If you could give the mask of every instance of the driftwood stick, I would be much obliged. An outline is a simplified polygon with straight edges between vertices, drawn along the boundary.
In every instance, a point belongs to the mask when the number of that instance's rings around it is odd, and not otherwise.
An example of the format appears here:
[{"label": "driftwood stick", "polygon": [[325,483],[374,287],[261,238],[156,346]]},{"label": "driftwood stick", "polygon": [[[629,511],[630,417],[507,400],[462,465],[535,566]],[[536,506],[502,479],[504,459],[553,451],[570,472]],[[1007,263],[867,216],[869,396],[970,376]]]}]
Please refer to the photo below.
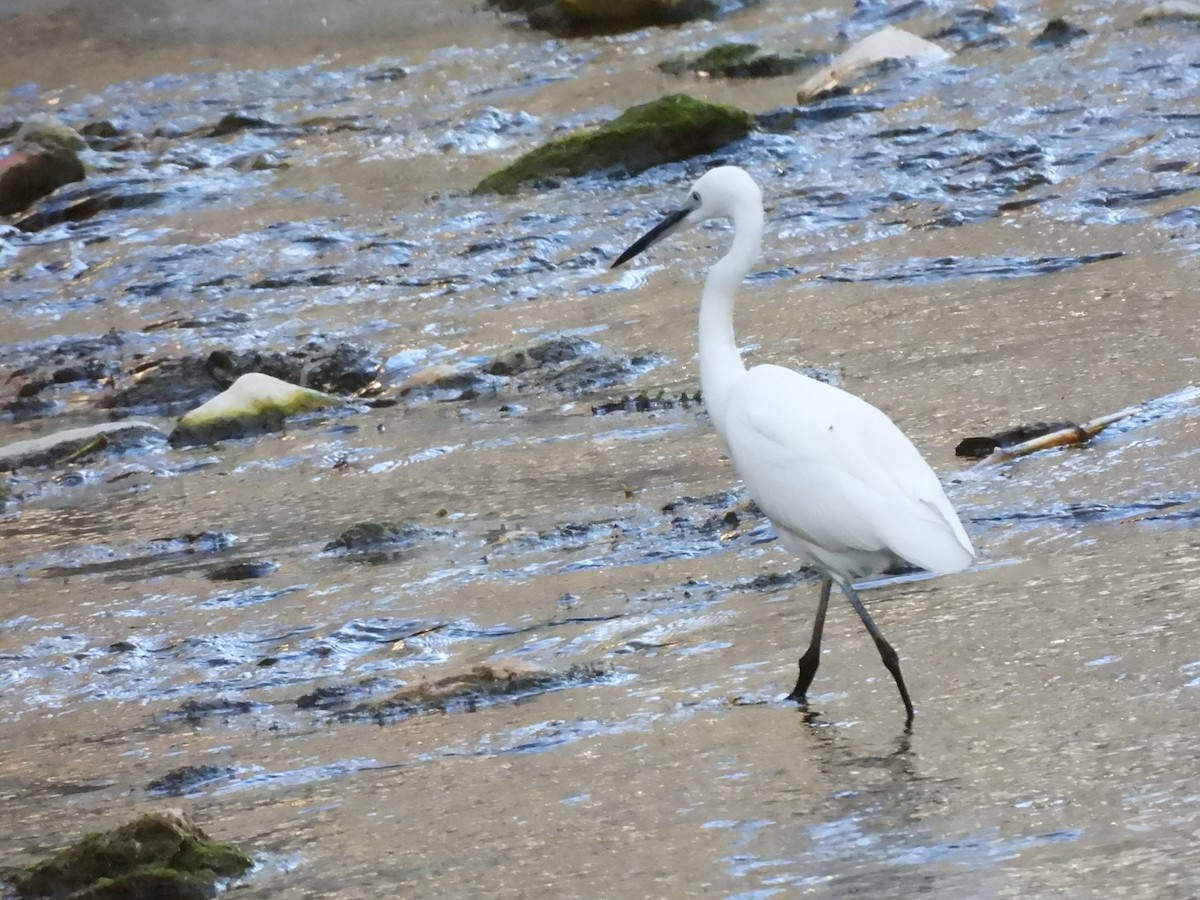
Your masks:
[{"label": "driftwood stick", "polygon": [[1012,446],[998,448],[975,466],[980,467],[999,464],[1046,449],[1082,444],[1090,440],[1111,424],[1129,417],[1142,410],[1142,406],[1134,406],[1095,419],[1081,425],[1064,428]]}]

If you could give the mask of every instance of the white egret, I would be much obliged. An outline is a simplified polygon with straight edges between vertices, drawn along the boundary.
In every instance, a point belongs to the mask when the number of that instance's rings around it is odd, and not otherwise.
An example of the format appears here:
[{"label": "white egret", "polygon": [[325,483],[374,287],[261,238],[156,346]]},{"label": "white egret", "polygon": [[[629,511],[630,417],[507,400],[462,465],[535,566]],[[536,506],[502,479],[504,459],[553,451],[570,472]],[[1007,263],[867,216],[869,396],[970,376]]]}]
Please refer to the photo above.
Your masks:
[{"label": "white egret", "polygon": [[883,412],[851,394],[781,366],[766,364],[745,368],[735,340],[732,314],[738,286],[759,257],[764,219],[760,188],[745,171],[731,165],[710,170],[693,184],[685,203],[623,252],[613,265],[618,266],[683,227],[713,218],[731,218],[735,229],[731,249],[710,269],[701,295],[699,329],[700,383],[710,417],[748,491],[771,521],[783,546],[823,576],[811,643],[799,662],[799,677],[789,697],[803,704],[818,667],[823,626],[832,586],[836,583],[859,615],[901,693],[909,722],[915,714],[893,646],[884,638],[853,588],[853,582],[907,562],[940,574],[961,570],[974,560],[974,549],[938,480],[912,443]]}]

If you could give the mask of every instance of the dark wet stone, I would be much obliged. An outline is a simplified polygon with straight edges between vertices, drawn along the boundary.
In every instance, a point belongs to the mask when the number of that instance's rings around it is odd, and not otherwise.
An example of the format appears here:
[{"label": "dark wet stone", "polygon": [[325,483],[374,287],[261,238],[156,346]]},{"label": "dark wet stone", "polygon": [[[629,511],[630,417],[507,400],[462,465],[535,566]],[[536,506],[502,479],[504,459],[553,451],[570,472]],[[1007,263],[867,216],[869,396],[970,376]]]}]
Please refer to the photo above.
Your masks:
[{"label": "dark wet stone", "polygon": [[503,351],[483,367],[484,374],[514,380],[518,389],[534,387],[549,388],[565,394],[582,394],[628,381],[657,364],[659,359],[649,356],[631,357],[611,351],[596,343],[573,335],[550,335],[536,340],[528,345]]},{"label": "dark wet stone", "polygon": [[372,694],[380,692],[386,685],[378,678],[370,678],[350,685],[324,686],[297,698],[296,705],[298,709],[309,709],[327,711],[339,709],[356,702],[362,702]]},{"label": "dark wet stone", "polygon": [[802,127],[816,126],[866,113],[875,113],[884,110],[886,106],[861,98],[824,100],[815,105],[783,108],[756,115],[757,126],[762,130],[773,133],[785,133],[798,130]]},{"label": "dark wet stone", "polygon": [[191,725],[200,724],[208,719],[216,717],[226,717],[246,714],[254,710],[254,704],[249,701],[238,701],[219,698],[201,701],[189,700],[181,704],[178,710],[165,716],[168,719],[182,719]]},{"label": "dark wet stone", "polygon": [[686,496],[669,502],[663,506],[661,511],[665,513],[679,513],[686,509],[699,506],[710,509],[715,508],[727,508],[738,502],[740,496],[732,490],[727,490],[701,497]]},{"label": "dark wet stone", "polygon": [[148,814],[109,832],[90,832],[73,845],[21,873],[14,882],[19,898],[69,898],[73,900],[134,900],[153,897],[168,900],[198,900],[215,896],[217,881],[241,875],[252,867],[253,860],[236,846],[214,841],[182,814],[162,812]]},{"label": "dark wet stone", "polygon": [[950,278],[977,277],[983,276],[1004,278],[1027,277],[1064,271],[1081,266],[1123,257],[1124,251],[1110,251],[1099,253],[1060,257],[1010,258],[945,257],[933,259],[908,260],[882,272],[859,272],[848,266],[841,267],[833,273],[822,273],[817,280],[836,282],[871,282],[930,283]]},{"label": "dark wet stone", "polygon": [[1030,46],[1039,49],[1063,47],[1089,34],[1086,29],[1073,25],[1062,18],[1055,18],[1048,22],[1041,33],[1030,42]]},{"label": "dark wet stone", "polygon": [[[150,332],[173,329],[209,329],[242,324],[252,321],[252,317],[245,312],[230,311],[221,311],[205,316],[177,316],[149,323],[144,327],[143,331]],[[232,372],[232,361],[229,365]],[[228,378],[223,380],[232,380]]]},{"label": "dark wet stone", "polygon": [[120,129],[109,120],[97,120],[86,124],[79,129],[80,134],[84,136],[89,148],[98,152],[108,152],[128,150],[135,146],[137,138]]},{"label": "dark wet stone", "polygon": [[487,0],[488,5],[496,7],[506,12],[523,12],[530,27],[564,37],[625,32],[651,26],[676,25],[699,18],[714,18],[721,9],[715,0]]},{"label": "dark wet stone", "polygon": [[207,573],[206,578],[213,581],[225,581],[254,579],[263,577],[277,570],[280,566],[276,562],[264,560],[246,560],[220,567]]},{"label": "dark wet stone", "polygon": [[134,182],[91,185],[62,193],[43,204],[34,212],[16,221],[16,227],[27,232],[37,232],[61,223],[83,221],[94,217],[104,211],[142,208],[156,203],[165,196],[165,192],[130,190]]},{"label": "dark wet stone", "polygon": [[583,394],[629,381],[661,363],[661,359],[654,356],[630,356],[612,351],[595,342],[571,335],[553,335],[541,336],[528,344],[503,350],[494,357],[471,368],[434,366],[412,373],[398,389],[401,395],[429,396],[442,400],[471,400],[483,394],[494,394],[506,389],[521,391],[532,389],[547,389],[570,395]]},{"label": "dark wet stone", "polygon": [[566,365],[546,379],[542,379],[560,393],[575,395],[586,394],[615,385],[627,383],[639,373],[658,363],[657,358],[642,356],[631,357],[605,350]]},{"label": "dark wet stone", "polygon": [[229,167],[244,172],[277,170],[286,169],[291,166],[278,151],[245,153],[244,154],[230,159],[224,164]]},{"label": "dark wet stone", "polygon": [[324,551],[341,550],[356,553],[385,550],[401,550],[412,546],[419,540],[439,533],[411,523],[391,522],[362,522],[354,525],[347,529],[336,539],[325,546]]},{"label": "dark wet stone", "polygon": [[222,137],[237,133],[244,130],[277,130],[282,126],[268,120],[239,113],[230,113],[222,117],[216,124],[199,130],[193,134],[198,137]]},{"label": "dark wet stone", "polygon": [[950,24],[925,36],[927,40],[956,42],[958,50],[1007,47],[1012,43],[1004,30],[1017,23],[1019,17],[1013,8],[1004,4],[997,3],[988,5],[962,8],[955,7]]},{"label": "dark wet stone", "polygon": [[408,686],[386,698],[362,704],[341,714],[343,720],[365,719],[383,723],[432,711],[473,711],[481,704],[526,696],[602,680],[610,674],[606,666],[578,664],[561,671],[544,669],[519,659],[505,659],[474,666],[470,672]]},{"label": "dark wet stone", "polygon": [[311,341],[303,347],[289,352],[260,353],[256,352],[236,355],[234,371],[238,375],[250,372],[258,372],[323,392],[343,395],[358,392],[372,384],[381,370],[381,364],[368,349],[350,343],[340,342],[332,346],[320,341]]},{"label": "dark wet stone", "polygon": [[734,590],[744,590],[762,592],[772,592],[795,586],[800,579],[796,572],[788,571],[786,572],[776,572],[759,575],[747,581],[736,583],[732,586]]},{"label": "dark wet stone", "polygon": [[679,56],[659,63],[658,68],[670,74],[693,73],[734,79],[745,78],[766,78],[790,75],[805,67],[824,64],[830,59],[829,54],[805,54],[785,55],[765,52],[756,44],[730,43],[714,47],[696,56]]},{"label": "dark wet stone", "polygon": [[722,491],[703,497],[684,497],[667,504],[661,509],[669,518],[676,540],[693,549],[704,548],[706,552],[735,538],[746,536],[753,544],[774,540],[762,511],[753,501],[744,499],[735,491]]},{"label": "dark wet stone", "polygon": [[185,534],[177,537],[154,538],[150,543],[151,547],[162,552],[203,553],[209,553],[222,551],[232,546],[236,539],[234,535],[224,532],[210,530],[201,532]]},{"label": "dark wet stone", "polygon": [[373,385],[382,367],[368,349],[343,342],[332,345],[316,338],[300,348],[289,351],[251,351],[240,353],[217,349],[204,356],[156,359],[142,364],[127,372],[122,379],[131,383],[102,398],[98,404],[103,408],[131,409],[166,414],[177,414],[202,403],[228,387],[241,375],[258,372],[286,382],[337,395],[355,394]]},{"label": "dark wet stone", "polygon": [[67,150],[50,150],[31,153],[15,151],[0,159],[0,215],[11,215],[19,212],[66,184],[83,180],[85,176],[83,165],[75,153]]},{"label": "dark wet stone", "polygon": [[963,438],[956,447],[955,456],[969,458],[985,458],[996,450],[1013,446],[1056,431],[1079,427],[1072,423],[1066,422],[1056,422],[1052,423],[1037,423],[1015,427],[994,435]]},{"label": "dark wet stone", "polygon": [[577,177],[591,172],[618,171],[633,175],[655,166],[714,151],[749,134],[755,127],[754,117],[747,112],[728,106],[701,101],[684,94],[676,94],[631,108],[610,123],[554,140],[520,157],[510,165],[482,180],[473,192],[510,194],[525,186],[563,177]]},{"label": "dark wet stone", "polygon": [[389,65],[370,72],[364,75],[364,80],[368,82],[390,82],[406,78],[409,74],[407,70],[400,66],[396,65]]},{"label": "dark wet stone", "polygon": [[128,386],[122,387],[101,397],[97,404],[101,408],[122,409],[169,414],[180,412],[218,393],[232,381],[226,363],[232,359],[222,352],[214,352],[204,357],[164,358],[142,363],[115,379],[117,383],[128,382]]},{"label": "dark wet stone", "polygon": [[55,372],[61,369],[83,370],[87,379],[98,381],[119,371],[119,366],[113,358],[126,343],[123,333],[113,330],[97,337],[70,340],[39,349],[31,357],[8,361],[10,383],[21,385],[36,381],[44,384],[50,381],[61,383]]},{"label": "dark wet stone", "polygon": [[66,430],[37,439],[17,442],[0,448],[0,472],[18,469],[62,465],[82,459],[98,452],[122,452],[158,441],[163,437],[162,431],[150,423],[131,421],[122,423],[110,423],[92,427]]},{"label": "dark wet stone", "polygon": [[859,26],[864,26],[870,24],[892,23],[909,18],[927,9],[926,0],[908,0],[908,2],[894,3],[887,0],[855,0],[854,11],[851,22]]},{"label": "dark wet stone", "polygon": [[196,791],[201,787],[214,781],[232,775],[235,771],[232,767],[209,765],[189,766],[174,769],[147,784],[146,789],[151,792],[167,796],[181,796]]},{"label": "dark wet stone", "polygon": [[645,391],[633,396],[626,395],[619,400],[609,401],[591,406],[592,415],[604,415],[617,412],[638,413],[652,412],[666,409],[699,407],[702,402],[701,392],[697,389],[691,397],[685,392],[668,396],[665,390],[661,390],[653,395]]},{"label": "dark wet stone", "polygon": [[600,346],[593,342],[573,335],[554,335],[541,338],[524,347],[510,349],[497,355],[485,368],[489,375],[509,376],[550,365],[559,365],[575,361],[594,352]]}]

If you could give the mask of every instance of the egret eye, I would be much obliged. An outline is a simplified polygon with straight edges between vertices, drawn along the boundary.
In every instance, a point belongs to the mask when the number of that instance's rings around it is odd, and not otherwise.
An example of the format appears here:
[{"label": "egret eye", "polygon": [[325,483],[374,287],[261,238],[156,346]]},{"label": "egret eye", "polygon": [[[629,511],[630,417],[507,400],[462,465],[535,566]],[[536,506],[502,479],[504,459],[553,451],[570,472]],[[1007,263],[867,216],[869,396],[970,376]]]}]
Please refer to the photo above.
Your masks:
[{"label": "egret eye", "polygon": [[701,197],[698,191],[694,191],[691,196],[691,199],[697,204],[701,204]]}]

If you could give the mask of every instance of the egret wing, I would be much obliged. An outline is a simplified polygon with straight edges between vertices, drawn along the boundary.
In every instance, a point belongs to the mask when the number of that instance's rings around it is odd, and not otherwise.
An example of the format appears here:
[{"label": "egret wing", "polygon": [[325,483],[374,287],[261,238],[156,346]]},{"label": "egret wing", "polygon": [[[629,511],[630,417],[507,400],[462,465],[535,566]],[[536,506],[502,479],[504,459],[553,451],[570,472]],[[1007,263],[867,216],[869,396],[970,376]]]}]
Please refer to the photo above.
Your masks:
[{"label": "egret wing", "polygon": [[736,467],[757,502],[776,525],[789,530],[805,542],[831,552],[889,552],[912,563],[936,571],[954,571],[965,567],[974,557],[973,549],[937,478],[911,442],[886,415],[860,398],[780,366],[762,365],[749,370],[730,393],[724,436]]}]

